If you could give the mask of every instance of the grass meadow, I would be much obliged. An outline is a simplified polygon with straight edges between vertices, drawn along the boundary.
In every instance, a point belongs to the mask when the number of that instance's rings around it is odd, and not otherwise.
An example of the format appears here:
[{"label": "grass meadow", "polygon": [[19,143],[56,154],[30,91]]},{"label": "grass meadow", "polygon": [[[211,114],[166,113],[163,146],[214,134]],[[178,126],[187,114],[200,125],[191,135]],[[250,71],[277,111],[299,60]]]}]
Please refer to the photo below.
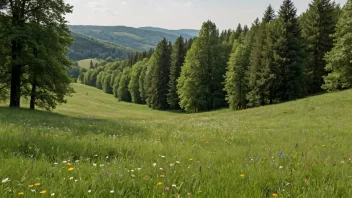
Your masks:
[{"label": "grass meadow", "polygon": [[166,112],[151,110],[146,106],[119,102],[112,96],[90,87],[74,84],[76,92],[68,101],[53,112],[31,111],[27,109],[13,110],[4,106],[0,108],[0,186],[0,197],[183,197],[320,197],[352,197],[352,90],[313,97],[278,105],[269,106],[241,111],[222,110],[196,114],[184,114],[180,112]]}]

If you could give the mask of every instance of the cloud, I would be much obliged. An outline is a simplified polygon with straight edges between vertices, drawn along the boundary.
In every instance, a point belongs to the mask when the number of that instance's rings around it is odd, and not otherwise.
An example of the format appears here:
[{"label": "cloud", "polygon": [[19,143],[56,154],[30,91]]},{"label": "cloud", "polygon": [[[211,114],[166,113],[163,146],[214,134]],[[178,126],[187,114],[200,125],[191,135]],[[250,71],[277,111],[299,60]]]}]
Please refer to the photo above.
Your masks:
[{"label": "cloud", "polygon": [[161,12],[165,12],[165,8],[157,4],[156,7],[156,11]]},{"label": "cloud", "polygon": [[120,5],[127,5],[129,3],[125,1],[124,1],[120,3],[122,4]]},{"label": "cloud", "polygon": [[183,4],[185,7],[190,7],[194,4],[190,1],[187,2]]},{"label": "cloud", "polygon": [[105,8],[105,4],[100,2],[90,2],[86,5],[90,8],[93,9],[100,9]]}]

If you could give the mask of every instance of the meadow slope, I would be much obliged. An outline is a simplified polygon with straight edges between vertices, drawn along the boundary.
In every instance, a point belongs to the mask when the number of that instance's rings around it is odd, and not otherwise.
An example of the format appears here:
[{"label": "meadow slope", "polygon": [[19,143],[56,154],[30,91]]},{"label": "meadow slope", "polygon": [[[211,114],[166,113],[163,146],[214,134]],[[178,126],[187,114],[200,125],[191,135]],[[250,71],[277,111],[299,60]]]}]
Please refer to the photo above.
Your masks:
[{"label": "meadow slope", "polygon": [[352,155],[351,151],[352,129],[352,90],[313,97],[278,105],[269,106],[237,112],[225,110],[196,114],[185,114],[178,112],[166,112],[150,110],[147,106],[119,102],[111,95],[107,95],[96,89],[75,83],[76,93],[63,105],[53,112],[31,111],[25,109],[13,110],[6,107],[0,107],[0,190],[0,197],[17,197],[19,193],[27,197],[35,197],[44,192],[46,196],[65,197],[249,197],[352,197]]}]

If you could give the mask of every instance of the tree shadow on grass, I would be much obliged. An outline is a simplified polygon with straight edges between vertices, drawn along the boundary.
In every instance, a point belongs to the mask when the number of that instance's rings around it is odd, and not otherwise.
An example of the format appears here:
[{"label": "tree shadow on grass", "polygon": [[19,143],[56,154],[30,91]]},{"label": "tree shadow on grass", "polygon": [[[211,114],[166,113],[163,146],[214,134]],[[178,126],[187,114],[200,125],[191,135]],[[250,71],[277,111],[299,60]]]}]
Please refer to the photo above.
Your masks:
[{"label": "tree shadow on grass", "polygon": [[141,133],[146,133],[146,129],[143,127],[137,126],[133,123],[129,121],[123,120],[108,120],[88,118],[74,117],[50,112],[38,111],[34,111],[27,109],[11,109],[7,107],[0,107],[0,124],[9,125],[16,125],[20,126],[24,128],[35,129],[48,129],[48,132],[53,131],[68,132],[75,136],[94,134],[113,135],[126,136],[133,135]]}]

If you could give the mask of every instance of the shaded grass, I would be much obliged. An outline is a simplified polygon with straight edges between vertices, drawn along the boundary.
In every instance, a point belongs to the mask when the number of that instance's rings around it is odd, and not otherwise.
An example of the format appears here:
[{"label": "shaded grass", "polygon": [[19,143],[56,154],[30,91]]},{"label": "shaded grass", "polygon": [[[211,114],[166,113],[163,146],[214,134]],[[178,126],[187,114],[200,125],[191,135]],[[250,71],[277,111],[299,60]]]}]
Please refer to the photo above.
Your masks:
[{"label": "shaded grass", "polygon": [[[319,96],[288,103],[236,112],[225,110],[196,114],[153,111],[144,106],[118,102],[110,95],[104,94],[93,88],[75,84],[76,94],[53,113],[24,110],[11,110],[7,108],[0,108],[0,179],[9,178],[10,182],[0,185],[0,196],[5,197],[17,196],[18,192],[23,191],[27,197],[38,196],[38,190],[45,189],[60,197],[175,197],[179,194],[183,197],[272,197],[272,193],[278,193],[280,197],[351,197],[352,193],[351,128],[352,90]],[[35,182],[42,182],[41,186],[33,194],[28,185]],[[69,172],[67,167],[75,167],[75,171]],[[62,162],[70,160],[70,166]],[[171,190],[165,191],[166,185]]]}]

